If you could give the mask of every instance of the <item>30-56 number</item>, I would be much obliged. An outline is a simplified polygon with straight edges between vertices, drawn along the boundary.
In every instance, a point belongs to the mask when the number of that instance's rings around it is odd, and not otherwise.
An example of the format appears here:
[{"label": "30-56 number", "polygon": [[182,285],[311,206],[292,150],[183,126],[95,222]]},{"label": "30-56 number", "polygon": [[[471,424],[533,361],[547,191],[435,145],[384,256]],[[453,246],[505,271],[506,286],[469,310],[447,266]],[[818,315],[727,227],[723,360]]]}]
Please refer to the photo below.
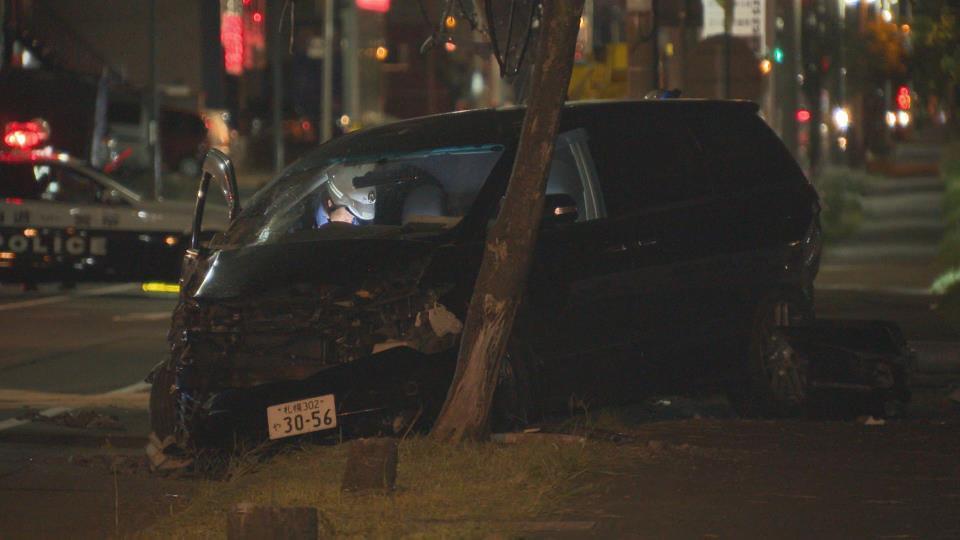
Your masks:
[{"label": "30-56 number", "polygon": [[333,419],[331,415],[331,410],[327,409],[321,418],[319,411],[313,411],[311,416],[314,424],[313,427],[318,428],[322,426],[329,426],[333,424]]},{"label": "30-56 number", "polygon": [[[330,426],[333,424],[334,420],[331,414],[331,410],[327,409],[321,417],[320,411],[313,411],[311,414],[311,419],[313,423],[313,428],[319,428],[322,426]],[[304,417],[298,414],[292,417],[288,416],[283,417],[286,424],[284,433],[291,433],[294,429],[300,431],[304,429]]]}]

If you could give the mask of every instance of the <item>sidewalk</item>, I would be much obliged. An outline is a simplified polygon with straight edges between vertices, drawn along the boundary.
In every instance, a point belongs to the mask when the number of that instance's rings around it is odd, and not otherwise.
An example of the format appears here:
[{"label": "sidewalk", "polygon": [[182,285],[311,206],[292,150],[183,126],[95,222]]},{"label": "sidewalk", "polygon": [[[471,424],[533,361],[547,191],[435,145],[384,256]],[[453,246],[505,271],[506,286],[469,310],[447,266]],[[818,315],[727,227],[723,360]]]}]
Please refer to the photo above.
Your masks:
[{"label": "sidewalk", "polygon": [[[939,244],[944,230],[942,206],[944,190],[943,180],[934,173],[939,162],[941,149],[939,145],[913,143],[901,145],[894,154],[899,170],[893,175],[878,179],[865,186],[865,193],[862,199],[863,220],[857,231],[850,237],[825,246],[820,273],[816,284],[818,288],[829,289],[911,291],[922,294],[943,271],[937,259]],[[924,169],[929,169],[925,175],[902,175],[903,170]]]}]

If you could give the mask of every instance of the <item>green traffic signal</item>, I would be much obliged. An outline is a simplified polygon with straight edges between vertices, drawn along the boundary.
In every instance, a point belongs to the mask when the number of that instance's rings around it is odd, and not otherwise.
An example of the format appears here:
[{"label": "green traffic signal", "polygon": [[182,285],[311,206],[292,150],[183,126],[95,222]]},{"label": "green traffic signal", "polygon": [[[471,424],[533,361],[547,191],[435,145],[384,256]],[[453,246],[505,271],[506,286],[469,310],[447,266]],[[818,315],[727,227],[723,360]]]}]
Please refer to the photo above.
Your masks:
[{"label": "green traffic signal", "polygon": [[775,47],[772,52],[772,56],[774,61],[779,64],[782,64],[784,60],[784,53],[782,47]]}]

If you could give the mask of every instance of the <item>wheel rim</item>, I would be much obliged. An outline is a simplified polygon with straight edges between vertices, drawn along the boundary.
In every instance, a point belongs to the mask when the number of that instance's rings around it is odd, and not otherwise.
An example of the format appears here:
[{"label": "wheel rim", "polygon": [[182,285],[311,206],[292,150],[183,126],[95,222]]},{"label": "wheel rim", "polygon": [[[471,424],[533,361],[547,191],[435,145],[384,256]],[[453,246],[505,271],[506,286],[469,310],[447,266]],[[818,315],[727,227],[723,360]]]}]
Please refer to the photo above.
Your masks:
[{"label": "wheel rim", "polygon": [[802,320],[800,310],[794,309],[790,302],[783,301],[773,304],[764,319],[761,331],[761,355],[764,373],[768,382],[770,390],[777,401],[792,405],[802,404],[806,396],[808,368],[806,359],[796,353],[786,340],[780,329],[794,326]]}]

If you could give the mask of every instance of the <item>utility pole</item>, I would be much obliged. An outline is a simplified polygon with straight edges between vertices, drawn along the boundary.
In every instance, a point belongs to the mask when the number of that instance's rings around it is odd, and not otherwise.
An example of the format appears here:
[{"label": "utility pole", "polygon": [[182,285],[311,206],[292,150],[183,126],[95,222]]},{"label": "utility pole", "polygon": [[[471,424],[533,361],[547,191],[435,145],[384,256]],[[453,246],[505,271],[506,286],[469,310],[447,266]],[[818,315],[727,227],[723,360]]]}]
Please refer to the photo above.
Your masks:
[{"label": "utility pole", "polygon": [[153,185],[153,195],[155,200],[160,200],[162,196],[162,151],[160,141],[160,95],[158,90],[157,71],[158,41],[156,0],[149,0],[148,4],[149,64],[149,78],[146,90],[149,95],[148,147],[152,159],[154,180]]},{"label": "utility pole", "polygon": [[731,99],[731,43],[735,9],[735,0],[725,0],[724,7],[724,24],[723,47],[722,53],[723,55],[723,99]]},{"label": "utility pole", "polygon": [[332,95],[333,91],[334,35],[335,31],[334,22],[335,10],[335,0],[324,0],[324,30],[323,34],[324,46],[322,95],[322,112],[321,116],[322,128],[322,143],[332,139],[333,117]]},{"label": "utility pole", "polygon": [[343,75],[342,92],[344,113],[348,115],[352,123],[360,120],[360,106],[359,51],[360,43],[356,3],[351,1],[347,3],[340,9],[342,41],[341,62]]},{"label": "utility pole", "polygon": [[660,69],[661,67],[659,45],[659,0],[652,0],[651,7],[651,28],[652,72],[652,89],[657,92],[661,86]]},{"label": "utility pole", "polygon": [[780,13],[783,23],[782,35],[783,61],[777,77],[778,88],[777,92],[781,115],[780,121],[781,131],[781,137],[785,145],[796,158],[798,150],[798,138],[796,116],[797,105],[799,64],[800,49],[798,45],[799,28],[798,0],[781,0],[781,8]]},{"label": "utility pole", "polygon": [[[283,105],[284,89],[283,72],[284,44],[281,21],[283,0],[271,0],[268,10],[268,42],[270,53],[272,97],[272,114],[274,157],[274,169],[276,173],[281,172],[285,165],[285,154],[283,124]],[[289,31],[293,32],[292,26]]]}]

